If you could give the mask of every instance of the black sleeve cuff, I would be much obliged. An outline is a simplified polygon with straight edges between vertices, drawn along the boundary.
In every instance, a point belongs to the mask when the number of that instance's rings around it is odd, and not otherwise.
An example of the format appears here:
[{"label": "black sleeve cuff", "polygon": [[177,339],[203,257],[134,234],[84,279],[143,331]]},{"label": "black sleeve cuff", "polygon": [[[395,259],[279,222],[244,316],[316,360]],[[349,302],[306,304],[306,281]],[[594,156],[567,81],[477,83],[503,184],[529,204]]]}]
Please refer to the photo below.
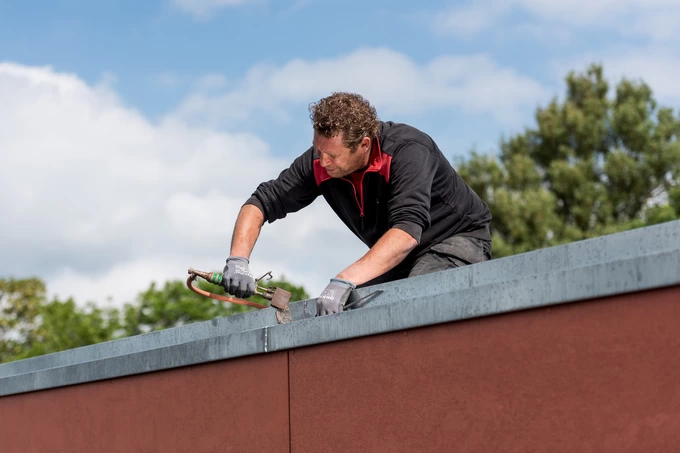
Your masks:
[{"label": "black sleeve cuff", "polygon": [[407,222],[404,222],[396,224],[391,228],[396,228],[406,232],[416,240],[418,244],[420,244],[421,236],[423,228],[419,225],[414,223]]},{"label": "black sleeve cuff", "polygon": [[257,197],[253,195],[243,204],[243,206],[247,205],[251,205],[255,206],[263,213],[263,217],[268,221],[268,217],[263,205]]}]

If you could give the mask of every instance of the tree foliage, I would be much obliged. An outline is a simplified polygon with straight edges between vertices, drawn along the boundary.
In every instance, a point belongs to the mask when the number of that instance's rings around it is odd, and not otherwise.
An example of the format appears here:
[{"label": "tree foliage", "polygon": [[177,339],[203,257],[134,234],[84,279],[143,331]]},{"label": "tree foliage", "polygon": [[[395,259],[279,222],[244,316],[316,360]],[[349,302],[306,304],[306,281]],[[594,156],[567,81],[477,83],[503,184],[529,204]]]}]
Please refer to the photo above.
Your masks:
[{"label": "tree foliage", "polygon": [[601,66],[592,65],[583,74],[569,73],[566,79],[566,95],[563,103],[554,98],[546,107],[538,108],[535,116],[537,125],[501,142],[499,156],[482,155],[474,151],[471,158],[460,163],[458,171],[468,183],[488,204],[494,218],[492,225],[494,257],[499,257],[680,218],[680,119],[671,109],[658,106],[650,88],[645,83],[622,79],[612,97]]},{"label": "tree foliage", "polygon": [[0,305],[2,312],[0,319],[0,363],[27,358],[93,344],[113,339],[121,333],[119,310],[98,308],[93,302],[80,307],[71,299],[64,301],[57,300],[47,301],[45,284],[38,278],[20,279],[0,279]]},{"label": "tree foliage", "polygon": [[54,300],[40,306],[39,317],[30,336],[19,344],[20,348],[15,353],[14,359],[19,359],[41,355],[98,343],[113,339],[121,327],[117,310],[98,308],[95,304],[90,302],[83,308],[78,307],[72,298],[65,301]]},{"label": "tree foliage", "polygon": [[23,345],[33,341],[39,321],[38,317],[44,301],[46,289],[44,283],[37,278],[17,279],[0,279],[0,363],[8,357],[18,356],[23,351]]},{"label": "tree foliage", "polygon": [[[189,290],[184,280],[168,281],[160,288],[154,283],[138,295],[134,302],[125,304],[122,309],[97,307],[93,302],[80,307],[71,299],[64,301],[57,300],[47,301],[45,284],[37,278],[20,280],[0,278],[0,363],[56,352],[125,337],[240,313],[257,309],[248,306],[226,303],[199,295]],[[277,286],[292,292],[292,301],[310,298],[303,287],[294,285],[284,279],[263,282],[262,286]],[[223,288],[200,280],[194,284],[204,290],[218,294],[224,294]],[[267,305],[268,301],[254,295],[250,300]]]}]

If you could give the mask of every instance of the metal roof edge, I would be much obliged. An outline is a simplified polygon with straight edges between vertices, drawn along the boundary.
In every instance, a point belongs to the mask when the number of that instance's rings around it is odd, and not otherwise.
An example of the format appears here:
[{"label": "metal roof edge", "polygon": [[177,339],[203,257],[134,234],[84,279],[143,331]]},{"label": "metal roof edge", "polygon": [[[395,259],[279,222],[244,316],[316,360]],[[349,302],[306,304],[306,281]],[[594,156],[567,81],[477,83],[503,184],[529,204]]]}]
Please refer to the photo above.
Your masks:
[{"label": "metal roof edge", "polygon": [[[460,290],[491,283],[506,281],[546,272],[591,265],[623,258],[643,255],[671,249],[680,248],[680,220],[656,225],[525,253],[451,270],[359,289],[353,295],[353,299],[366,296],[377,289],[383,289],[384,293],[379,297],[367,303],[366,307],[448,291]],[[273,309],[265,309],[186,325],[22,360],[0,364],[0,378],[23,373],[103,359],[253,329],[277,325]],[[297,320],[314,316],[315,298],[290,304],[293,318]]]},{"label": "metal roof edge", "polygon": [[288,324],[267,326],[107,358],[0,377],[0,396],[113,378],[256,354],[260,354],[340,340],[527,309],[675,285],[680,285],[680,248],[671,250],[573,268],[555,270],[541,274],[403,299],[384,298],[381,304],[324,317],[307,317]]}]

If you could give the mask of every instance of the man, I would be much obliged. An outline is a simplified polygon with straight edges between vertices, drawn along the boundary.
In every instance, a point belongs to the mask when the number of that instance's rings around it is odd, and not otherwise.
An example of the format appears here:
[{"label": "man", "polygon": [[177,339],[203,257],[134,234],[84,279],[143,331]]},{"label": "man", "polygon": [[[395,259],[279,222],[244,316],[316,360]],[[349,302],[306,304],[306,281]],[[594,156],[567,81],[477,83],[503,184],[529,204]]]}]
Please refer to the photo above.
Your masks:
[{"label": "man", "polygon": [[317,316],[340,312],[354,288],[433,272],[491,259],[490,213],[486,205],[459,176],[431,138],[415,128],[404,124],[380,121],[374,108],[361,95],[339,92],[320,100],[309,108],[314,131],[313,144],[274,180],[262,183],[242,207],[234,228],[230,254],[224,269],[223,284],[229,293],[238,297],[250,297],[255,285],[249,267],[249,258],[265,220],[271,223],[303,208],[322,195],[347,227],[371,249],[366,254],[335,276],[317,299]]}]

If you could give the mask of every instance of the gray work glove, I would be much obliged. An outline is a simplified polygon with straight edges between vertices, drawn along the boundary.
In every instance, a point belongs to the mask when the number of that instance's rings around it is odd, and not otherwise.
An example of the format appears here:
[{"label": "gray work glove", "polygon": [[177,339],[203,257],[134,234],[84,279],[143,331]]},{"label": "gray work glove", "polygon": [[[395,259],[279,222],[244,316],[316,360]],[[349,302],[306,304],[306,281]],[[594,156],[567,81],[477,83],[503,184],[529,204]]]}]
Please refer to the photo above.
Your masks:
[{"label": "gray work glove", "polygon": [[317,311],[317,316],[319,316],[342,312],[345,304],[350,296],[352,290],[356,288],[356,285],[351,282],[342,279],[332,278],[326,287],[316,301]]},{"label": "gray work glove", "polygon": [[249,268],[249,260],[243,257],[231,256],[226,261],[226,265],[223,272],[223,276],[222,285],[228,293],[240,298],[247,298],[253,295],[255,291],[255,282],[252,274]]}]

